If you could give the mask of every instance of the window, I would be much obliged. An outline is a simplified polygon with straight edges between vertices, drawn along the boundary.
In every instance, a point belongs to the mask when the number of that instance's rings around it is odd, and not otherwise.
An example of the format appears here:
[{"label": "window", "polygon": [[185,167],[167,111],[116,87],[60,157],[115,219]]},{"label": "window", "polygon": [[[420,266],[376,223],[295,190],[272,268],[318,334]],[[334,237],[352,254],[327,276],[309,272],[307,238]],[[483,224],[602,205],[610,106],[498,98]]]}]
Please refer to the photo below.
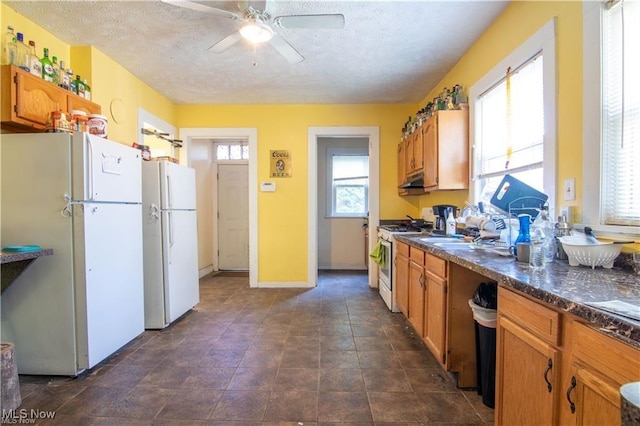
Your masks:
[{"label": "window", "polygon": [[640,58],[637,53],[637,42],[640,38],[640,2],[626,0],[591,3],[583,3],[584,12],[584,137],[583,168],[585,191],[582,210],[584,223],[595,229],[611,233],[640,234],[640,172],[636,162],[640,156],[640,83],[637,77],[640,72]]},{"label": "window", "polygon": [[368,153],[344,153],[345,150],[335,149],[337,150],[328,149],[328,189],[331,193],[327,194],[329,216],[336,217],[362,217],[368,214],[369,161]]},{"label": "window", "polygon": [[249,156],[249,152],[247,143],[242,142],[235,142],[231,143],[215,143],[216,151],[216,160],[248,160]]},{"label": "window", "polygon": [[470,89],[473,156],[473,174],[472,195],[474,202],[482,201],[487,205],[505,174],[509,174],[548,195],[550,208],[555,204],[555,154],[556,150],[555,105],[555,22],[551,21],[513,52]]}]

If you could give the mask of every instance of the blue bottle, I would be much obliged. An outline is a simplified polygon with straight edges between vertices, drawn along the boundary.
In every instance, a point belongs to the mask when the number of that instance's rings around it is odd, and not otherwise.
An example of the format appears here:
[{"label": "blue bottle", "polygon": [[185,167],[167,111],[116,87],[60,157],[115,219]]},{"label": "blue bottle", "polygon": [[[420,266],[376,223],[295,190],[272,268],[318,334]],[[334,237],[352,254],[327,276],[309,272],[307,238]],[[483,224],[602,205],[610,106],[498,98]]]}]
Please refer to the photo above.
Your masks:
[{"label": "blue bottle", "polygon": [[514,244],[514,254],[518,255],[517,254],[517,243],[531,243],[530,232],[530,227],[531,215],[527,214],[518,214],[519,226],[519,233],[517,238]]}]

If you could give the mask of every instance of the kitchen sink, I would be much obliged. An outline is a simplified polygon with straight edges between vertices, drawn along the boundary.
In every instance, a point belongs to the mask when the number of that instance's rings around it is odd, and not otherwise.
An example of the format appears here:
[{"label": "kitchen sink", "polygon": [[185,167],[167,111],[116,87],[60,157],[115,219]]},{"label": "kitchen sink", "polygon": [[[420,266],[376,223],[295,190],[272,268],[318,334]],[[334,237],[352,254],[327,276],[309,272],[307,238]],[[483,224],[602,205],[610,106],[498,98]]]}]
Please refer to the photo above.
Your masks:
[{"label": "kitchen sink", "polygon": [[423,237],[419,239],[420,241],[426,243],[437,245],[442,244],[459,244],[470,243],[467,241],[465,241],[461,238],[447,237]]},{"label": "kitchen sink", "polygon": [[459,241],[457,242],[437,242],[431,243],[433,246],[444,249],[469,249],[470,243],[468,242],[463,241]]}]

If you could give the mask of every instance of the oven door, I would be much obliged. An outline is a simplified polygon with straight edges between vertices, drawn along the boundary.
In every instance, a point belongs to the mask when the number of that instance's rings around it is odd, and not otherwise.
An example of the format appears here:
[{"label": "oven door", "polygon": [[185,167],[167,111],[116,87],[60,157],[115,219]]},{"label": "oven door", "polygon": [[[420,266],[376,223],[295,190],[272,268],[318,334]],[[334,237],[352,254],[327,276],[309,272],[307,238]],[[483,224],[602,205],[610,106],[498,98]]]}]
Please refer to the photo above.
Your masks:
[{"label": "oven door", "polygon": [[384,249],[384,264],[380,265],[379,272],[380,280],[385,284],[387,288],[391,289],[392,275],[392,242],[382,239],[381,238],[381,243]]}]

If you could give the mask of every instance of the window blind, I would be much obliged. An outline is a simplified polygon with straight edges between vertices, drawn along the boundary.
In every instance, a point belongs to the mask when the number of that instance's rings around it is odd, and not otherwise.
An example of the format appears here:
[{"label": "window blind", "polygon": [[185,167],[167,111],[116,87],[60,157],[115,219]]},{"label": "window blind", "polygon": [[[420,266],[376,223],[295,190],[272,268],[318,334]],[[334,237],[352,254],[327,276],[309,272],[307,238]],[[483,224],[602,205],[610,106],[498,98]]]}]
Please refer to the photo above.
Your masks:
[{"label": "window blind", "polygon": [[602,100],[602,177],[601,208],[605,225],[640,225],[640,168],[638,164],[640,157],[640,71],[640,57],[637,44],[640,39],[640,2],[628,0],[607,4],[608,10],[604,15],[603,27]]},{"label": "window blind", "polygon": [[476,148],[480,153],[480,164],[475,178],[483,181],[482,198],[492,195],[504,175],[508,173],[542,191],[543,185],[542,171],[544,156],[543,144],[544,132],[543,65],[543,57],[541,51],[519,66],[506,77],[481,94],[477,105],[480,118],[480,138]]}]

